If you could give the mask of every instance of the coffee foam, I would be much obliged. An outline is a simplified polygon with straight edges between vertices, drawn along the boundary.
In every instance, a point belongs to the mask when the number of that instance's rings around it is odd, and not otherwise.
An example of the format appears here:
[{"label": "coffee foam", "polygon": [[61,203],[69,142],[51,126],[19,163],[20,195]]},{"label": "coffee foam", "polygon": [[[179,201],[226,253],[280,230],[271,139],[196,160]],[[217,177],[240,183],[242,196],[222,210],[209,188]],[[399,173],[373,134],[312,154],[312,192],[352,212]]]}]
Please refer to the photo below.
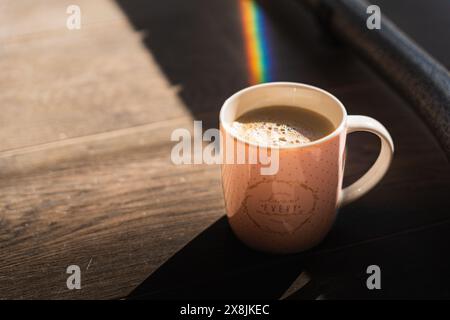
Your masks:
[{"label": "coffee foam", "polygon": [[259,145],[278,146],[283,146],[308,143],[312,141],[308,136],[314,135],[305,128],[299,128],[290,124],[284,124],[268,121],[241,123],[243,122],[234,121],[232,126],[236,134],[245,140]]}]

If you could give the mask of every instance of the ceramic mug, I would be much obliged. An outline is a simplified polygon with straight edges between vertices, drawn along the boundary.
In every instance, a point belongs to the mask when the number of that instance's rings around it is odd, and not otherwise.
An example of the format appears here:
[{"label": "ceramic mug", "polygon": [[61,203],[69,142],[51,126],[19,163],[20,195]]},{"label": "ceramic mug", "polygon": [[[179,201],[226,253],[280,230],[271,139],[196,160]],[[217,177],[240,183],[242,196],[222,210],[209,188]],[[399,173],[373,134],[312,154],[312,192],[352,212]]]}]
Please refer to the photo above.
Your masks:
[{"label": "ceramic mug", "polygon": [[[318,244],[326,235],[332,226],[339,208],[357,199],[369,191],[382,179],[392,160],[394,149],[392,138],[384,126],[373,118],[357,115],[348,115],[342,103],[330,93],[316,87],[299,83],[277,82],[252,86],[236,93],[226,100],[220,111],[220,124],[223,148],[237,150],[257,149],[261,147],[240,137],[232,128],[232,122],[245,112],[267,106],[280,105],[306,108],[323,115],[333,123],[335,130],[326,136],[306,144],[275,147],[278,158],[278,169],[275,174],[267,175],[261,174],[261,163],[236,164],[224,161],[222,165],[222,182],[227,215],[232,229],[239,239],[252,248],[273,253],[291,253],[306,250]],[[377,135],[381,141],[381,150],[375,163],[361,178],[351,185],[342,189],[344,166],[346,135],[356,131],[365,131]]]}]

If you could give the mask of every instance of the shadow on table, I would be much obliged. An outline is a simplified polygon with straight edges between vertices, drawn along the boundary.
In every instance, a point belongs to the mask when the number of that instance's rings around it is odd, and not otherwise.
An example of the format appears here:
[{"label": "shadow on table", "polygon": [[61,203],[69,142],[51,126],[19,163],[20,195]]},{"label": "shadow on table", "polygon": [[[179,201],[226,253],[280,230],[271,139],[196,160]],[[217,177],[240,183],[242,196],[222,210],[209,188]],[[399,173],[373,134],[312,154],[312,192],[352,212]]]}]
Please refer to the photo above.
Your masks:
[{"label": "shadow on table", "polygon": [[287,268],[279,265],[280,261],[280,256],[266,254],[257,252],[246,247],[235,238],[229,226],[226,218],[222,217],[194,239],[173,256],[151,275],[129,295],[130,299],[150,298],[163,299],[193,299],[246,298],[250,297],[261,298],[278,298],[296,277],[301,267],[294,264]]},{"label": "shadow on table", "polygon": [[[317,249],[298,254],[286,255],[274,255],[257,252],[246,247],[233,234],[225,217],[222,217],[190,242],[168,260],[129,294],[127,299],[276,299],[284,298],[291,299],[311,299],[332,298],[334,294],[341,297],[344,291],[349,291],[353,295],[361,291],[367,291],[360,282],[350,281],[339,273],[346,268],[345,261],[333,261],[325,256],[318,260],[314,258]],[[358,256],[348,257],[347,265],[356,259],[361,264],[359,253],[355,253]],[[326,242],[324,247],[319,245],[318,249],[327,247]],[[344,274],[349,272],[355,268],[350,268]],[[312,274],[309,270],[316,270]]]},{"label": "shadow on table", "polygon": [[248,79],[244,45],[240,23],[239,9],[236,1],[184,0],[150,1],[144,0],[116,0],[134,28],[142,33],[142,41],[153,56],[171,85],[178,86],[178,94],[194,117],[205,122],[203,127],[217,127],[216,118],[211,123],[211,117],[204,118],[204,113],[213,113],[217,114],[225,99],[234,92],[248,85]]},{"label": "shadow on table", "polygon": [[[300,22],[294,27],[284,24],[285,16],[277,14],[277,10],[261,10],[265,13],[261,17],[264,31],[258,40],[244,37],[244,30],[242,14],[238,0],[219,1],[215,0],[176,0],[158,1],[136,0],[116,0],[133,27],[142,34],[142,41],[159,66],[171,85],[178,86],[178,94],[195,119],[204,121],[203,127],[217,127],[217,114],[224,101],[233,93],[249,85],[251,65],[258,63],[259,68],[265,68],[266,78],[262,81],[298,81],[317,85],[323,87],[351,82],[361,83],[361,73],[367,75],[355,61],[355,57],[349,54],[347,50],[330,46],[317,34],[321,32],[311,15],[302,7],[296,10],[294,20]],[[249,62],[246,52],[246,47],[264,40],[265,45],[264,52],[267,60]],[[205,117],[205,113],[214,114],[216,117]]]},{"label": "shadow on table", "polygon": [[[129,294],[127,299],[276,299],[284,298],[296,300],[325,299],[381,299],[430,298],[450,298],[450,279],[447,275],[450,259],[446,253],[450,248],[448,237],[450,229],[450,220],[426,228],[349,245],[339,246],[339,226],[335,228],[322,244],[311,250],[297,254],[287,255],[273,255],[257,252],[246,247],[233,235],[226,218],[222,217],[190,242],[162,265]],[[368,290],[366,282],[370,274],[366,273],[367,267],[374,264],[380,266],[382,290]]]}]

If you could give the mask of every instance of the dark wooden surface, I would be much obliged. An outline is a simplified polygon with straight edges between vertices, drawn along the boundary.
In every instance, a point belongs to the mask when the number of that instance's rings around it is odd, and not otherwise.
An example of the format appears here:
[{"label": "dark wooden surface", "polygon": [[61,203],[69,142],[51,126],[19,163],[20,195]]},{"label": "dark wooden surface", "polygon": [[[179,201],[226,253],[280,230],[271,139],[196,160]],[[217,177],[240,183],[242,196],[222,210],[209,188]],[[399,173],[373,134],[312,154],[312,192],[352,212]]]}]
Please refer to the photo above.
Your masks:
[{"label": "dark wooden surface", "polygon": [[[342,100],[350,113],[372,116],[386,125],[394,140],[397,151],[391,169],[381,183],[365,197],[341,210],[334,228],[322,244],[308,252],[284,256],[265,255],[246,248],[231,233],[225,217],[218,167],[203,165],[174,166],[170,160],[170,134],[175,128],[192,126],[193,119],[202,119],[205,127],[217,125],[218,110],[226,97],[249,83],[239,11],[236,1],[203,0],[137,1],[79,1],[82,11],[82,29],[76,32],[65,29],[65,10],[70,2],[46,0],[30,3],[6,0],[0,25],[0,87],[0,298],[88,298],[281,298],[297,299],[336,298],[450,298],[450,209],[450,166],[433,137],[417,115],[386,85],[350,52],[328,39],[306,12],[297,17],[302,27],[289,33],[279,16],[268,16],[266,28],[272,61],[269,79],[310,83],[330,91]],[[424,21],[419,9],[405,12],[380,0],[387,7],[440,60],[449,56],[448,46],[435,40],[435,26],[444,23],[437,18]],[[357,134],[349,137],[345,184],[357,179],[375,159],[379,142],[369,135]],[[382,272],[382,290],[370,291],[365,287],[366,267],[372,264],[380,265]],[[74,263],[82,268],[82,289],[69,291],[66,286],[66,267]]]}]

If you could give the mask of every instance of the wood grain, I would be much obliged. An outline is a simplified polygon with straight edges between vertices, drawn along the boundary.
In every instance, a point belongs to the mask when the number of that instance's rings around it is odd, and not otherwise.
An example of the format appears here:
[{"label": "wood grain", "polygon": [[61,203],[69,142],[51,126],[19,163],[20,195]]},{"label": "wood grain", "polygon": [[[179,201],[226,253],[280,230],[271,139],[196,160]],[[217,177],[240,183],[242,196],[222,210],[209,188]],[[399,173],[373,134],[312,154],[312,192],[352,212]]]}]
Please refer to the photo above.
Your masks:
[{"label": "wood grain", "polygon": [[[35,20],[35,15],[46,21],[55,21],[56,16],[66,19],[65,7],[57,1],[47,3],[48,10],[40,10],[40,4],[35,4],[35,10],[27,11],[18,4],[9,3],[9,6],[20,8],[7,10],[19,17],[17,22],[8,21],[12,34],[2,41],[0,67],[3,71],[0,75],[0,101],[3,113],[0,119],[0,151],[40,144],[145,124],[188,114],[177,95],[177,88],[169,84],[148,51],[142,46],[140,35],[132,30],[125,17],[114,4],[108,1],[98,1],[96,6],[80,4],[83,8],[81,29],[70,31],[63,24],[58,27],[51,25],[47,27],[58,32],[39,33],[34,31],[33,25],[40,25],[40,20]],[[108,15],[112,11],[123,19],[97,25],[95,21],[101,20],[100,12]],[[23,30],[22,21],[29,23],[28,27],[32,32],[27,38],[22,38]],[[96,12],[97,18],[91,24],[85,21],[84,11],[89,18],[90,12]]]},{"label": "wood grain", "polygon": [[[266,255],[248,249],[234,237],[225,219],[219,167],[204,165],[174,165],[170,159],[170,133],[177,128],[191,128],[193,119],[203,119],[205,128],[217,126],[218,111],[225,97],[248,83],[237,5],[231,1],[154,2],[140,1],[81,1],[81,8],[89,20],[79,33],[70,33],[60,26],[60,14],[66,2],[49,0],[30,3],[6,2],[9,14],[1,34],[0,114],[0,299],[48,298],[52,299],[183,298],[280,298],[302,271],[308,274],[301,290],[290,295],[291,299],[316,298],[322,294],[330,298],[349,297],[448,297],[448,281],[438,282],[450,266],[448,247],[450,168],[443,153],[419,117],[375,75],[349,52],[326,41],[310,18],[299,19],[303,26],[295,43],[275,18],[267,23],[274,63],[271,79],[301,81],[324,87],[341,99],[351,114],[364,114],[380,120],[391,131],[397,151],[392,167],[381,183],[365,197],[341,210],[333,230],[319,247],[302,254],[285,256]],[[367,134],[349,135],[345,184],[360,177],[374,160],[378,149],[378,140]],[[368,263],[379,263],[386,268],[385,291],[377,295],[368,294],[360,285]],[[70,291],[66,286],[66,268],[73,263],[82,268],[82,289]],[[419,281],[415,289],[410,285],[417,273],[430,275]],[[183,18],[182,29],[174,22]]]},{"label": "wood grain", "polygon": [[[170,145],[162,139],[144,147],[132,148],[109,154],[85,156],[78,161],[62,162],[47,169],[0,181],[1,196],[2,230],[0,238],[2,257],[0,273],[9,277],[0,279],[0,288],[9,288],[4,297],[33,297],[38,291],[41,298],[65,298],[69,297],[108,298],[123,296],[142,280],[142,276],[153,270],[200,230],[223,214],[218,167],[204,166],[174,166],[170,160]],[[85,287],[80,291],[69,291],[65,286],[65,268],[72,264],[79,264],[83,269]],[[15,284],[19,278],[28,279],[27,291]],[[147,134],[154,137],[162,132],[160,127]],[[181,216],[187,222],[179,224]]]}]

